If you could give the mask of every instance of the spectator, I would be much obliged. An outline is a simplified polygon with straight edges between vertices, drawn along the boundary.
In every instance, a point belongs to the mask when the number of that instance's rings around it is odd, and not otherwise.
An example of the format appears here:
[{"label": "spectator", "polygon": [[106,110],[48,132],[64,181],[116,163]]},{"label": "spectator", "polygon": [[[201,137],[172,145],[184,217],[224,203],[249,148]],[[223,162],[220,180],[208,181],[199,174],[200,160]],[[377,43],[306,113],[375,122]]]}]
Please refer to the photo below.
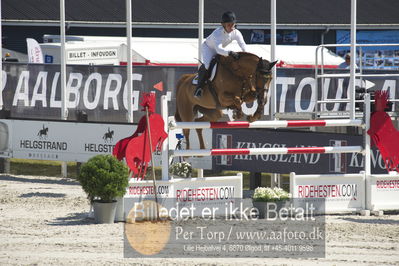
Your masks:
[{"label": "spectator", "polygon": [[[350,53],[347,53],[344,58],[345,60],[345,62],[341,63],[338,67],[338,68],[343,69],[349,69],[350,67],[351,60],[351,56]],[[357,65],[355,65],[355,68],[357,68]]]}]

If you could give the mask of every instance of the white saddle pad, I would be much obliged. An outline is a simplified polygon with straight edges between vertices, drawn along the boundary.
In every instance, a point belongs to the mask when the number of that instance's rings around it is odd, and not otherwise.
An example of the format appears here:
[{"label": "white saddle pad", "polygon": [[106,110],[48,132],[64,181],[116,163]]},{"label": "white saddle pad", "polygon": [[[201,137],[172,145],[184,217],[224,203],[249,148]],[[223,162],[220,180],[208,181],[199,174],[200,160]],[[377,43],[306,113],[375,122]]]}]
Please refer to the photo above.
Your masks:
[{"label": "white saddle pad", "polygon": [[[209,79],[211,81],[213,80],[216,74],[216,71],[218,64],[216,63],[212,70],[212,72]],[[197,85],[198,83],[198,73],[197,73],[192,82],[193,85]]]}]

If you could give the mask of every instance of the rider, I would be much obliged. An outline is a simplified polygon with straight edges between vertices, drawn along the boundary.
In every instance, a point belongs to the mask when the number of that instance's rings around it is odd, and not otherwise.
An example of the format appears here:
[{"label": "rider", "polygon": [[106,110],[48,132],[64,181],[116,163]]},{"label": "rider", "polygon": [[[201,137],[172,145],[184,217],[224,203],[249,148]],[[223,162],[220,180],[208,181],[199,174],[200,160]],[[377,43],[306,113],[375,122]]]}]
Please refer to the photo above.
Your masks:
[{"label": "rider", "polygon": [[199,69],[198,74],[198,83],[194,95],[196,97],[200,97],[202,94],[202,88],[207,78],[207,71],[209,68],[210,63],[213,57],[217,54],[224,56],[232,56],[236,61],[239,57],[239,54],[233,51],[229,51],[224,48],[234,40],[236,40],[244,53],[246,50],[246,44],[240,31],[235,29],[236,19],[234,12],[228,11],[224,13],[223,12],[221,26],[214,30],[211,35],[208,36],[202,45],[202,51],[203,63]]}]

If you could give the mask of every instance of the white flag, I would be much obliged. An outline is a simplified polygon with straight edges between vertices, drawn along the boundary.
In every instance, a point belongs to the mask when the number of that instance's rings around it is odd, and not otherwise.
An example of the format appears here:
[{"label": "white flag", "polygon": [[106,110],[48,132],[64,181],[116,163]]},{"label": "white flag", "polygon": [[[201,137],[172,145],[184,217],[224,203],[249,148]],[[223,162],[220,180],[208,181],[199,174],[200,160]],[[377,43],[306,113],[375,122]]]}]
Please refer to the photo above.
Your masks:
[{"label": "white flag", "polygon": [[44,63],[43,56],[43,54],[41,48],[36,40],[31,38],[28,38],[26,39],[27,43],[27,47],[29,62],[32,63]]}]

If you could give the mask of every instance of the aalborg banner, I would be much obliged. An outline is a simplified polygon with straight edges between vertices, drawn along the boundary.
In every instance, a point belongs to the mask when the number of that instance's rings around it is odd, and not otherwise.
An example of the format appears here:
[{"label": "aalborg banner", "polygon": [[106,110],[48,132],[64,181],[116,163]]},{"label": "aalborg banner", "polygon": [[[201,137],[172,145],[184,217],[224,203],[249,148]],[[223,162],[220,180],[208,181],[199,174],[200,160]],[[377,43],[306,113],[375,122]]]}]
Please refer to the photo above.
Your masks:
[{"label": "aalborg banner", "polygon": [[[69,113],[68,120],[77,120],[78,111],[87,114],[88,121],[103,122],[127,122],[127,113],[128,105],[127,96],[126,67],[114,66],[96,66],[68,65],[67,69],[66,98]],[[61,120],[61,93],[59,65],[45,65],[3,64],[3,85],[0,103],[5,110],[10,110],[12,118],[46,119]],[[135,67],[133,77],[133,100],[134,122],[138,122],[144,113],[140,112],[139,102],[142,92],[156,91],[157,101],[159,103],[161,95],[167,94],[167,91],[173,91],[177,80],[184,73],[194,72],[195,68],[181,67]],[[160,108],[158,103],[156,112],[160,112]],[[174,105],[169,108],[175,109]]]},{"label": "aalborg banner", "polygon": [[[126,122],[127,105],[126,67],[118,66],[96,66],[68,65],[66,90],[67,94],[67,107],[69,111],[68,120],[76,120],[78,111],[86,113],[89,121],[104,122]],[[6,110],[10,110],[12,118],[55,119],[61,119],[61,107],[60,70],[59,65],[45,64],[33,64],[3,63],[3,85],[0,96],[0,105]],[[277,69],[277,108],[279,112],[312,112],[315,106],[316,89],[313,69]],[[186,73],[192,73],[196,71],[195,67],[138,66],[134,68],[133,81],[133,106],[135,123],[142,117],[139,106],[140,96],[143,92],[156,91],[158,104],[161,96],[170,91],[171,99],[169,106],[170,114],[173,115],[175,108],[175,87],[180,76]],[[356,84],[371,90],[382,89],[389,90],[392,98],[397,98],[399,77],[375,78],[368,78],[361,81],[357,79]],[[325,78],[323,83],[324,95],[331,99],[337,99],[346,98],[347,92],[348,78]],[[347,103],[327,104],[326,109],[333,111],[346,110]],[[243,110],[246,115],[252,114],[256,109],[258,103],[243,105]],[[232,111],[226,111],[224,119],[229,120],[232,116]],[[264,116],[269,114],[269,103],[266,104]],[[321,80],[319,80],[319,100],[321,96]],[[365,71],[365,73],[382,73],[376,70],[374,71]],[[328,70],[334,73],[348,70]],[[398,71],[385,71],[383,73],[398,73]],[[394,109],[399,109],[396,104]]]}]

